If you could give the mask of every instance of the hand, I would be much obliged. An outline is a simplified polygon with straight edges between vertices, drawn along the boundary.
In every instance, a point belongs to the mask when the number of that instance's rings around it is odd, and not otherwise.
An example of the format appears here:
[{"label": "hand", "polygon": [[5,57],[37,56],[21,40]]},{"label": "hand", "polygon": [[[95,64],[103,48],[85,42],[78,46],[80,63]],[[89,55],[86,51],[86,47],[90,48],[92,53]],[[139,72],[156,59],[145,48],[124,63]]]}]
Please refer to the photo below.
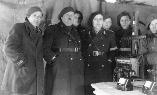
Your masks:
[{"label": "hand", "polygon": [[22,53],[20,54],[19,54],[17,58],[14,62],[15,64],[16,62],[16,65],[20,68],[24,66],[22,65],[24,65],[28,62],[26,56],[25,57]]},{"label": "hand", "polygon": [[59,55],[54,55],[56,56],[52,57],[50,64],[54,64],[52,63],[56,62],[56,60],[58,56]]},{"label": "hand", "polygon": [[24,57],[19,57],[19,58],[16,63],[19,68],[23,67],[27,62],[27,59]]},{"label": "hand", "polygon": [[23,60],[19,60],[17,63],[18,66],[21,67],[23,67],[21,66],[25,63],[24,62]]},{"label": "hand", "polygon": [[112,62],[112,60],[110,59],[107,60],[110,62]]}]

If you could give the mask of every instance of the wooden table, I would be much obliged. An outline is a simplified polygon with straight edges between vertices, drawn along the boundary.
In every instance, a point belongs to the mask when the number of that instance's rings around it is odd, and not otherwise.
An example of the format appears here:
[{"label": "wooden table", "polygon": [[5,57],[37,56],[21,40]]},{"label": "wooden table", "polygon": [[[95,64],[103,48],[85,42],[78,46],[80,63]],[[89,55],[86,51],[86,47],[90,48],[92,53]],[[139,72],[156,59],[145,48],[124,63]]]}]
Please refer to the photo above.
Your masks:
[{"label": "wooden table", "polygon": [[95,95],[146,95],[142,93],[142,89],[135,89],[135,87],[133,91],[125,91],[117,90],[116,87],[116,83],[114,82],[103,82],[99,83],[94,83],[90,85],[96,90],[93,92]]}]

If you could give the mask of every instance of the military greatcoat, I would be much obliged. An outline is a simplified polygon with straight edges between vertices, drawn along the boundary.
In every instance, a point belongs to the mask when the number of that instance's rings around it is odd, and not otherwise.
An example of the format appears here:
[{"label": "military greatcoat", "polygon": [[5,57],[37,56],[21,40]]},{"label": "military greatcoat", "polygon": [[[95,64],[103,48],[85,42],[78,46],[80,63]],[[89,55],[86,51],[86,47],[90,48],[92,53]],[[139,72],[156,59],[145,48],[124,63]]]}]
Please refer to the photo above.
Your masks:
[{"label": "military greatcoat", "polygon": [[[83,89],[84,81],[84,66],[81,54],[81,49],[80,51],[81,45],[81,41],[77,31],[76,32],[74,28],[65,26],[62,22],[58,23],[59,24],[49,26],[45,32],[44,41],[44,59],[45,59],[47,63],[46,67],[45,84],[45,95],[84,95],[84,87]],[[55,55],[55,61],[51,62],[54,57]]]},{"label": "military greatcoat", "polygon": [[[86,89],[85,90],[87,95],[92,95],[93,91],[90,86],[92,82],[93,83],[102,82],[107,82],[112,81],[112,63],[108,61],[108,57],[107,54],[110,49],[116,47],[116,43],[114,38],[115,38],[113,33],[109,31],[100,30],[96,35],[94,31],[93,29],[93,31],[89,31],[89,45],[87,51],[88,56],[87,57],[85,65],[85,85]],[[99,53],[98,55],[96,54]]]},{"label": "military greatcoat", "polygon": [[5,53],[8,59],[8,61],[2,84],[2,90],[4,90],[11,93],[11,94],[30,95],[43,95],[44,77],[44,69],[43,58],[42,35],[41,31],[36,30],[27,20],[26,22],[22,23],[18,23],[14,25],[10,32],[7,40],[5,46]]}]

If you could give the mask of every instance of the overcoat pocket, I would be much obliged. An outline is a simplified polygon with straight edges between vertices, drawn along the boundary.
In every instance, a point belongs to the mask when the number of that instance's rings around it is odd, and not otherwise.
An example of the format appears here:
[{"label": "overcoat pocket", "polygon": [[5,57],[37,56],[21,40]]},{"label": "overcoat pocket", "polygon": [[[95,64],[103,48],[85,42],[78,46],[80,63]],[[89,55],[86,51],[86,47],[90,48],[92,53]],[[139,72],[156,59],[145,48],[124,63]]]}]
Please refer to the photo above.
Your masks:
[{"label": "overcoat pocket", "polygon": [[28,84],[32,82],[36,77],[35,76],[35,71],[30,69],[31,68],[27,67],[24,66],[20,68],[19,69],[18,73],[19,71],[19,75],[21,79],[24,84]]}]

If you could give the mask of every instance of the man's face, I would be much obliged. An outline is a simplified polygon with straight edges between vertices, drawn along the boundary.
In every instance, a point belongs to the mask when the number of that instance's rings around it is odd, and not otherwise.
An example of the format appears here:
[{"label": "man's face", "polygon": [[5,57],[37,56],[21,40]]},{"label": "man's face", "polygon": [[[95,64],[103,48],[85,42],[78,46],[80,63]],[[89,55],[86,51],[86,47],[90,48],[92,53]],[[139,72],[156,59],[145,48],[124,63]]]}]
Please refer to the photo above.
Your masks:
[{"label": "man's face", "polygon": [[128,16],[122,16],[120,20],[120,24],[123,29],[128,29],[129,26],[131,21],[130,20]]},{"label": "man's face", "polygon": [[76,13],[75,15],[74,13],[74,17],[73,24],[74,26],[78,26],[80,24],[79,21],[79,17],[80,15]]},{"label": "man's face", "polygon": [[149,26],[150,29],[152,33],[157,33],[157,19],[155,19],[152,21],[151,22]]},{"label": "man's face", "polygon": [[40,11],[39,11],[32,13],[28,18],[29,22],[34,26],[39,26],[42,19],[43,15]]},{"label": "man's face", "polygon": [[111,27],[112,23],[112,22],[111,18],[108,18],[104,20],[103,25],[104,30],[105,29],[109,29]]},{"label": "man's face", "polygon": [[95,16],[93,20],[93,25],[94,29],[100,30],[102,28],[103,22],[103,16],[100,14],[99,14]]},{"label": "man's face", "polygon": [[73,23],[74,16],[74,12],[71,11],[66,13],[62,16],[64,17],[61,17],[62,22],[67,26],[71,26]]}]

